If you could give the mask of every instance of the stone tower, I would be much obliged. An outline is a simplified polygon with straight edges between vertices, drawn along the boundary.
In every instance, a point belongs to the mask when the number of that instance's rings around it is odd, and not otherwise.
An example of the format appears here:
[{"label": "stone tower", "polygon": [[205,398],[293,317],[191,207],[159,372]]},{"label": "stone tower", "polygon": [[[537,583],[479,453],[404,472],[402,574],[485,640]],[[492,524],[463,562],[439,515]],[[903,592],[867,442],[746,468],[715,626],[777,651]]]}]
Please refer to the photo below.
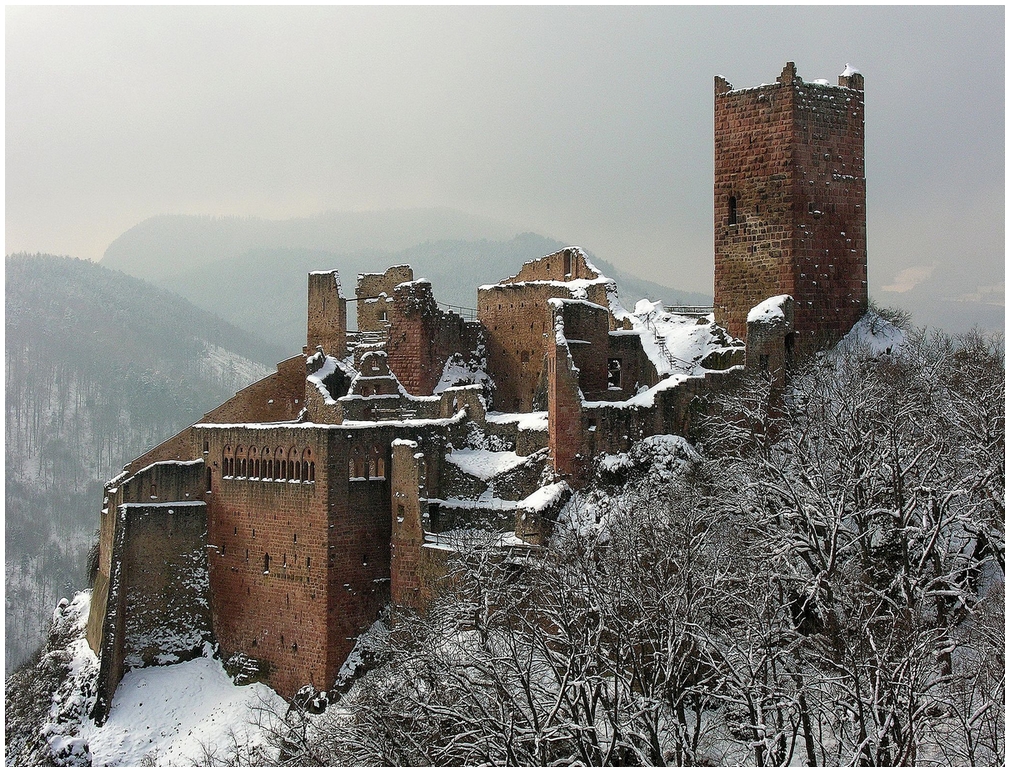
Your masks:
[{"label": "stone tower", "polygon": [[847,66],[835,87],[824,81],[804,82],[789,61],[774,84],[736,90],[723,77],[715,77],[715,122],[714,227],[715,271],[714,300],[716,321],[736,337],[746,338],[748,310],[768,297],[787,294],[795,299],[795,338],[786,345],[804,353],[836,342],[867,311],[863,76]]}]

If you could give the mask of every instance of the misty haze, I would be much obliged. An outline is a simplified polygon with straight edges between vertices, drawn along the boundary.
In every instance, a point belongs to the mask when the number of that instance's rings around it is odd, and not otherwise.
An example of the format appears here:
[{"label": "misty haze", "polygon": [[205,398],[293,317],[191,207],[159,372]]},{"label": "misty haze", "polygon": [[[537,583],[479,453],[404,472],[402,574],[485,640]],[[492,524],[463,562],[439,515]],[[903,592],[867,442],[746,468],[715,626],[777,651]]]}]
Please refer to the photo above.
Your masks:
[{"label": "misty haze", "polygon": [[1004,765],[1005,358],[1005,10],[1000,7],[21,7],[6,8],[5,668],[7,765],[885,765]]}]

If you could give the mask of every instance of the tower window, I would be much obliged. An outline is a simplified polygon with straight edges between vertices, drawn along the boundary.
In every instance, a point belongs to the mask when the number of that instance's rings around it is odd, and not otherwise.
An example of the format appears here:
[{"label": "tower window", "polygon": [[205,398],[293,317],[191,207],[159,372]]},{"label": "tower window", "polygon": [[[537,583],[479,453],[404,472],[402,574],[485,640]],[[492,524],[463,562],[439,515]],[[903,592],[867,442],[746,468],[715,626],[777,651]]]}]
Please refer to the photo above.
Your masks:
[{"label": "tower window", "polygon": [[621,375],[622,363],[620,358],[612,358],[608,360],[608,388],[621,388]]},{"label": "tower window", "polygon": [[728,225],[736,225],[738,221],[737,218],[737,201],[735,196],[730,196],[728,203]]}]

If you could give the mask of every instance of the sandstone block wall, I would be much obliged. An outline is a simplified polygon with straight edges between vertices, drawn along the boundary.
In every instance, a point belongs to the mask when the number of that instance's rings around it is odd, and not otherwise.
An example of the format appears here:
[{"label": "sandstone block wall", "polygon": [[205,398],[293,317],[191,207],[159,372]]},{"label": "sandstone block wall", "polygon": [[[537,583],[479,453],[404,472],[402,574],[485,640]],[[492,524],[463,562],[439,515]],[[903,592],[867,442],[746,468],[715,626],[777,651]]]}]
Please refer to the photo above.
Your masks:
[{"label": "sandstone block wall", "polygon": [[367,273],[358,275],[355,294],[357,299],[357,328],[359,332],[383,332],[389,327],[393,298],[393,290],[400,283],[413,281],[413,271],[409,265],[390,266],[384,273]]},{"label": "sandstone block wall", "polygon": [[213,624],[224,655],[240,652],[264,664],[269,685],[287,698],[305,684],[328,690],[357,638],[375,619],[390,596],[391,472],[393,440],[402,436],[417,443],[424,458],[425,481],[438,486],[440,460],[453,425],[421,425],[392,422],[367,425],[196,426],[200,443],[206,443],[212,488],[208,498],[209,555]]},{"label": "sandstone block wall", "polygon": [[786,293],[795,297],[798,344],[805,352],[840,338],[866,310],[865,186],[863,152],[863,98],[861,77],[838,86],[804,83],[789,62],[774,85],[735,90],[723,78],[716,78],[715,113],[715,319],[737,338],[746,336],[746,312],[767,297]]},{"label": "sandstone block wall", "polygon": [[559,252],[525,264],[518,274],[499,283],[478,288],[478,318],[484,325],[487,337],[487,370],[495,384],[494,409],[509,412],[543,409],[545,395],[538,394],[538,389],[547,383],[544,371],[549,336],[553,335],[553,315],[546,302],[553,298],[573,298],[582,293],[589,302],[608,308],[607,287],[605,283],[583,285],[578,287],[566,286],[566,282],[578,279],[593,281],[601,277],[586,264],[584,254],[578,248],[568,248]]},{"label": "sandstone block wall", "polygon": [[605,399],[608,395],[608,372],[610,316],[608,309],[598,305],[580,301],[561,301],[560,310],[564,332],[574,364],[579,371],[578,382],[586,400]]},{"label": "sandstone block wall", "polygon": [[387,347],[389,368],[393,371],[406,391],[415,396],[430,395],[440,381],[446,361],[454,354],[458,353],[468,360],[472,352],[484,349],[484,332],[480,323],[468,322],[453,312],[441,312],[434,298],[430,283],[424,280],[397,285],[393,293]]},{"label": "sandstone block wall", "polygon": [[[208,501],[209,562],[213,623],[224,656],[240,652],[267,664],[269,685],[288,698],[307,682],[326,689],[336,672],[328,656],[327,604],[329,588],[327,561],[331,545],[329,501],[328,437],[325,429],[314,427],[199,427],[195,430],[208,447],[207,462],[213,486]],[[302,473],[303,456],[315,466],[307,476]]]},{"label": "sandstone block wall", "polygon": [[[548,444],[551,466],[559,476],[574,487],[580,487],[586,449],[582,416],[582,401],[579,386],[579,373],[574,364],[567,342],[552,334],[548,339],[547,360],[549,398],[548,403]],[[553,309],[560,316],[562,312],[558,303]]]},{"label": "sandstone block wall", "polygon": [[125,504],[127,537],[124,541],[124,586],[126,622],[123,654],[126,669],[183,661],[201,654],[203,642],[213,641],[210,612],[207,555],[207,515],[204,501],[155,504]]},{"label": "sandstone block wall", "polygon": [[347,352],[347,322],[346,299],[341,297],[341,286],[338,272],[334,270],[314,272],[308,274],[307,333],[306,353],[311,353],[320,345],[327,354],[343,359]]}]

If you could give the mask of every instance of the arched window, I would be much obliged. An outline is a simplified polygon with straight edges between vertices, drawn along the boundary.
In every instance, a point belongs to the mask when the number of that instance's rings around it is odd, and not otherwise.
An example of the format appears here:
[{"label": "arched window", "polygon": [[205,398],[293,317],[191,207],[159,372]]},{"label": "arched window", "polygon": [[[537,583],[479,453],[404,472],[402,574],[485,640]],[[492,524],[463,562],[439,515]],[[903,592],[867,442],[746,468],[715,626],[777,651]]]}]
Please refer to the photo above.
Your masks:
[{"label": "arched window", "polygon": [[349,468],[350,478],[359,479],[365,478],[366,473],[365,459],[361,447],[356,445],[351,448],[351,452],[349,464]]},{"label": "arched window", "polygon": [[223,451],[222,466],[222,476],[228,477],[232,477],[234,472],[233,463],[234,459],[232,453],[232,449],[230,445],[226,445]]},{"label": "arched window", "polygon": [[314,479],[313,470],[313,466],[310,461],[312,454],[311,449],[307,448],[302,453],[302,460],[301,464],[302,468],[302,478],[303,482],[312,482]]},{"label": "arched window", "polygon": [[728,203],[728,224],[733,225],[737,224],[737,200],[735,196],[730,196]]},{"label": "arched window", "polygon": [[274,461],[275,479],[282,481],[286,479],[287,474],[286,465],[284,460],[284,453],[282,448],[279,447],[274,450]]},{"label": "arched window", "polygon": [[572,259],[570,250],[565,250],[563,254],[564,262],[564,272],[565,276],[569,276],[572,272]]},{"label": "arched window", "polygon": [[309,462],[309,482],[315,482],[315,466],[314,462]]},{"label": "arched window", "polygon": [[377,445],[372,448],[370,462],[370,466],[372,474],[370,476],[384,479],[386,475],[386,466],[384,449]]},{"label": "arched window", "polygon": [[298,451],[293,447],[291,447],[288,452],[288,476],[291,481],[297,481],[301,479],[300,470],[301,472],[300,464],[298,460]]}]

